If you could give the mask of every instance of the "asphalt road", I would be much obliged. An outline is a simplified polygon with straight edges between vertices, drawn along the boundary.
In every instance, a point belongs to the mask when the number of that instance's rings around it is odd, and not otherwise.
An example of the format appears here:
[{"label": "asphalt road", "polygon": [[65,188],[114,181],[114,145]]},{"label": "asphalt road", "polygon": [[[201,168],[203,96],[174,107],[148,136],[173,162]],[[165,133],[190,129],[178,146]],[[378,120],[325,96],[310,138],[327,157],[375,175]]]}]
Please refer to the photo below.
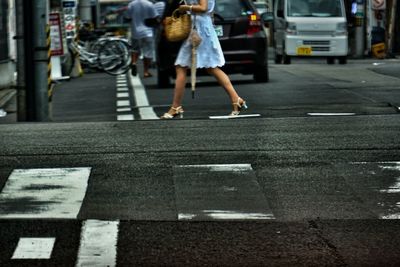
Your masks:
[{"label": "asphalt road", "polygon": [[[34,214],[51,204],[31,198],[13,199],[11,194],[4,197],[4,192],[13,170],[49,168],[91,168],[86,192],[75,218],[58,221],[51,218],[28,219],[12,217],[1,220],[1,253],[2,265],[25,266],[40,262],[41,266],[74,265],[78,252],[80,224],[89,219],[120,221],[117,250],[117,262],[119,266],[142,265],[213,265],[236,266],[248,265],[283,266],[292,265],[363,266],[398,265],[400,261],[399,252],[399,228],[400,208],[398,204],[400,163],[399,152],[400,122],[397,115],[380,115],[339,118],[265,118],[236,120],[192,120],[89,123],[15,124],[0,128],[1,140],[0,186],[4,189],[0,214]],[[56,237],[57,241],[52,258],[46,261],[9,260],[20,237]],[[36,189],[36,194],[44,194],[51,187],[41,184]],[[29,179],[21,188],[33,187]]]},{"label": "asphalt road", "polygon": [[[247,77],[233,76],[234,83],[252,106],[246,114],[259,113],[262,117],[227,120],[210,120],[207,116],[229,114],[229,106],[222,102],[224,93],[213,83],[205,80],[199,84],[198,97],[193,101],[187,95],[185,119],[169,121],[143,119],[151,105],[158,116],[168,104],[171,90],[152,87],[153,79],[144,80],[150,105],[136,107],[139,96],[131,90],[120,99],[117,94],[133,81],[127,78],[116,79],[93,73],[86,85],[73,80],[63,89],[68,102],[53,107],[55,123],[0,124],[0,266],[291,266],[400,266],[400,260],[400,183],[400,122],[396,104],[399,99],[398,78],[377,73],[372,63],[350,64],[343,69],[314,62],[310,64],[301,61],[289,66],[272,66],[269,84],[252,84]],[[309,116],[310,112],[353,112],[352,116]],[[61,100],[60,95],[55,94],[54,104]],[[136,121],[116,121],[130,119]]]}]

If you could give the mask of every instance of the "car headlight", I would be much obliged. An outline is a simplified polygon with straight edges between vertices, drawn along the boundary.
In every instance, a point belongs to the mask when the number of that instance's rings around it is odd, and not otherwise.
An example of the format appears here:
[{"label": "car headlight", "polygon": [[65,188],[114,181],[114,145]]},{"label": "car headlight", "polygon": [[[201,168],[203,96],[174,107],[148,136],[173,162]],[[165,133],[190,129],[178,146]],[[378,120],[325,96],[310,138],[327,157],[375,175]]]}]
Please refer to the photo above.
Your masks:
[{"label": "car headlight", "polygon": [[292,22],[288,22],[286,28],[286,33],[289,34],[293,35],[297,35],[297,28],[296,24]]},{"label": "car headlight", "polygon": [[345,22],[340,22],[342,23],[338,23],[337,26],[336,30],[335,35],[347,35],[347,23]]}]

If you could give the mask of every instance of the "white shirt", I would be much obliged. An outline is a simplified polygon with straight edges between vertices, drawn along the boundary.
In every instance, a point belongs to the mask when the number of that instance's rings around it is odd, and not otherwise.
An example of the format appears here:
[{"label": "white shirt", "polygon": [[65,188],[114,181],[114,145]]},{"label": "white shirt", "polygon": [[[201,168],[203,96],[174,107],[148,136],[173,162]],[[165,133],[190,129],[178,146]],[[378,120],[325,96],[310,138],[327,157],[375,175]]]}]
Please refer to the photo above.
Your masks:
[{"label": "white shirt", "polygon": [[136,39],[140,39],[148,37],[153,37],[153,28],[149,27],[144,24],[144,20],[148,18],[153,18],[158,16],[157,12],[154,7],[153,3],[147,0],[133,0],[128,6],[128,16],[132,19],[131,26],[132,38]]}]

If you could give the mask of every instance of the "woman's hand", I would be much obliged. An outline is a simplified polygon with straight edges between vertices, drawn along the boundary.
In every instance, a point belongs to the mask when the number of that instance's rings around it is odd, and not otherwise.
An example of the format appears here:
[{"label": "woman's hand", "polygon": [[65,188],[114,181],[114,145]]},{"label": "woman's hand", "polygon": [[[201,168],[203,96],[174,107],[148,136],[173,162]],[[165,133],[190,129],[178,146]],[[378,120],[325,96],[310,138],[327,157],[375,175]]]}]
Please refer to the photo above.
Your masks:
[{"label": "woman's hand", "polygon": [[179,8],[179,12],[181,13],[185,13],[190,10],[190,6],[188,5],[180,5]]}]

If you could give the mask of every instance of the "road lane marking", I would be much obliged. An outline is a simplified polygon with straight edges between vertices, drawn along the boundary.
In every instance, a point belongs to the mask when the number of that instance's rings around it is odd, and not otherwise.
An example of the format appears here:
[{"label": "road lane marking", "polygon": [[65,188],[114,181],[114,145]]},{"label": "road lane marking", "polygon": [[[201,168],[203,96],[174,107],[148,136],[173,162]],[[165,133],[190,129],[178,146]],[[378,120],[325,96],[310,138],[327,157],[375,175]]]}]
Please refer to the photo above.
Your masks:
[{"label": "road lane marking", "polygon": [[154,120],[159,119],[159,118],[154,111],[154,109],[150,106],[146,92],[145,88],[140,79],[138,75],[133,77],[130,73],[129,76],[131,80],[131,81],[133,93],[134,96],[136,101],[136,106],[139,106],[138,110],[140,115],[142,119],[147,120]]},{"label": "road lane marking", "polygon": [[262,192],[258,183],[254,172],[250,164],[207,164],[205,165],[178,165],[173,167],[173,173],[176,196],[176,202],[178,214],[178,220],[195,220],[199,221],[220,220],[270,220],[275,218]]},{"label": "road lane marking", "polygon": [[126,108],[117,108],[117,112],[128,112],[132,111],[132,109],[128,107]]},{"label": "road lane marking", "polygon": [[307,113],[307,115],[312,116],[353,116],[357,114],[355,113]]},{"label": "road lane marking", "polygon": [[117,121],[131,121],[135,119],[133,114],[119,114],[121,113],[132,112],[131,103],[130,99],[129,98],[129,90],[127,82],[127,79],[125,75],[122,75],[117,77],[117,104],[116,102],[117,108]]},{"label": "road lane marking", "polygon": [[132,114],[127,114],[123,115],[118,115],[117,118],[118,121],[130,121],[134,120],[134,115]]},{"label": "road lane marking", "polygon": [[130,104],[130,101],[128,100],[117,100],[117,107],[126,107],[128,106],[129,108]]},{"label": "road lane marking", "polygon": [[209,119],[231,119],[248,118],[257,117],[261,117],[261,114],[245,114],[246,115],[229,116],[231,115],[217,116],[209,116]]},{"label": "road lane marking", "polygon": [[[380,189],[379,192],[386,195],[391,199],[396,194],[400,194],[400,162],[389,162],[385,163],[380,163],[379,168],[383,171],[389,172],[393,179],[393,183],[389,185],[386,189]],[[395,203],[391,202],[392,203],[385,202],[387,203],[379,203],[384,207],[388,208],[386,214],[381,215],[381,219],[396,219],[396,220],[400,219],[400,200]],[[395,198],[398,199],[400,198]]]},{"label": "road lane marking", "polygon": [[364,201],[371,204],[373,212],[378,216],[379,219],[400,220],[400,162],[392,161],[386,162],[352,162],[350,164],[355,166],[355,173],[353,174],[355,181],[362,181],[362,188],[356,188],[361,185],[359,183],[352,185],[355,189],[355,191],[359,190],[363,192],[363,196],[366,200]]},{"label": "road lane marking", "polygon": [[121,92],[123,93],[119,92],[117,94],[117,98],[128,98],[129,97],[129,93],[127,92]]},{"label": "road lane marking", "polygon": [[83,222],[82,230],[77,262],[76,267],[87,266],[94,266],[92,267],[101,266],[110,266],[108,267],[116,266],[118,233],[119,229],[119,221],[110,221],[88,220]]},{"label": "road lane marking", "polygon": [[20,238],[16,248],[11,259],[50,259],[54,246],[56,238]]},{"label": "road lane marking", "polygon": [[76,219],[81,207],[87,189],[91,168],[55,168],[53,169],[19,169],[13,170],[0,194],[0,218],[26,219],[51,218]]}]

